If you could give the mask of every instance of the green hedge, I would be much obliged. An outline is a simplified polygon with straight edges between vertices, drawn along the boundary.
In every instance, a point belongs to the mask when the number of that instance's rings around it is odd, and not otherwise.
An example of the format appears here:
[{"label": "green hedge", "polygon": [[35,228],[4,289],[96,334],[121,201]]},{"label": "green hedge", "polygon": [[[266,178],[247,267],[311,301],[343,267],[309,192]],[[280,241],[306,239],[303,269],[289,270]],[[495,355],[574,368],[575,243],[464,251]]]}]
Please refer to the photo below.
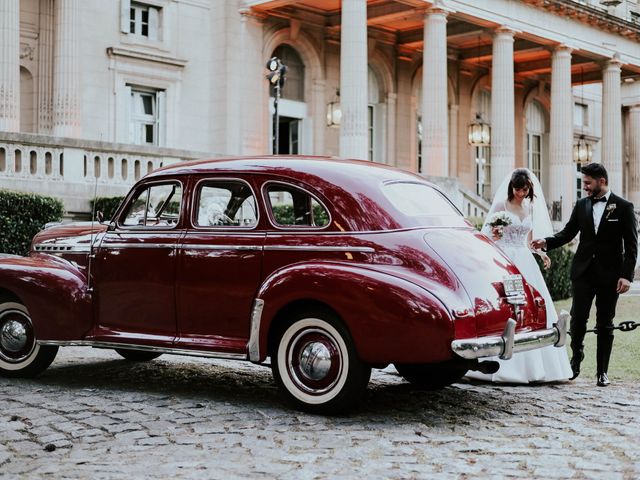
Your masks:
[{"label": "green hedge", "polygon": [[108,221],[112,218],[120,204],[125,197],[121,196],[116,196],[114,197],[97,197],[91,201],[91,211],[94,212],[94,204],[95,206],[95,211],[103,211],[105,221]]},{"label": "green hedge", "polygon": [[43,228],[46,223],[62,220],[64,208],[60,200],[53,198],[39,195],[0,190],[0,252],[21,255],[28,254],[30,244],[34,235]]},{"label": "green hedge", "polygon": [[554,301],[564,299],[570,297],[572,293],[570,275],[571,264],[575,254],[566,246],[546,252],[552,261],[551,267],[547,270],[542,269],[542,262],[539,256],[535,255],[537,261],[542,271],[543,276],[550,292],[551,296]]}]

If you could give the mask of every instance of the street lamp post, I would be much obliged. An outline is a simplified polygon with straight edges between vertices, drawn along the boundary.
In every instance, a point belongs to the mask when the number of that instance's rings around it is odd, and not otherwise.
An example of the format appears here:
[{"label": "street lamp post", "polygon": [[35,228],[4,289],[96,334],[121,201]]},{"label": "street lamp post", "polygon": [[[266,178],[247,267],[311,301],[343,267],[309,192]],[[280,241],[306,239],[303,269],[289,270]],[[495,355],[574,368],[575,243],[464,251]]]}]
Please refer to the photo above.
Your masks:
[{"label": "street lamp post", "polygon": [[273,146],[272,148],[273,154],[278,154],[279,146],[279,126],[278,103],[281,93],[281,89],[284,84],[286,78],[287,68],[280,60],[278,57],[273,57],[267,61],[266,66],[269,72],[266,76],[267,79],[274,90],[274,105],[273,128]]}]

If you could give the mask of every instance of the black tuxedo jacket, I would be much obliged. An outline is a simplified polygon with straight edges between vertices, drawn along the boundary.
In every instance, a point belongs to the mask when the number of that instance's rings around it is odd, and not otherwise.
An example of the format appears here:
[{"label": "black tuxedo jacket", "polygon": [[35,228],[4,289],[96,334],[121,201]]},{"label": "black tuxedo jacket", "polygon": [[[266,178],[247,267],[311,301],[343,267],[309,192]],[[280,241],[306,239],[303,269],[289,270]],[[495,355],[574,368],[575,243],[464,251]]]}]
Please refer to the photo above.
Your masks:
[{"label": "black tuxedo jacket", "polygon": [[577,201],[570,218],[564,229],[552,236],[545,239],[547,243],[547,249],[553,249],[561,246],[571,241],[579,232],[580,236],[578,248],[574,257],[571,270],[571,280],[576,279],[586,272],[590,265],[594,263],[600,278],[606,281],[616,281],[620,278],[625,278],[632,282],[636,262],[638,243],[636,220],[632,203],[611,193],[600,222],[596,235],[593,218],[593,202],[588,196]]}]

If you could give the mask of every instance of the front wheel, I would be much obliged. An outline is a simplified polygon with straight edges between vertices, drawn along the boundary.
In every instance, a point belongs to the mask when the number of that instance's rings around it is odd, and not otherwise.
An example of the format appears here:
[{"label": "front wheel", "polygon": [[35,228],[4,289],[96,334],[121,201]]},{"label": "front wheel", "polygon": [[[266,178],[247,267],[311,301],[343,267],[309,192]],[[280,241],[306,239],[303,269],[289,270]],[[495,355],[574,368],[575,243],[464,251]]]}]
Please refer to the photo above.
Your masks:
[{"label": "front wheel", "polygon": [[43,371],[53,362],[58,350],[58,346],[42,346],[37,343],[31,318],[25,306],[17,302],[0,300],[0,375],[7,377],[34,377]]},{"label": "front wheel", "polygon": [[141,362],[149,361],[159,357],[159,356],[163,354],[157,352],[140,350],[128,349],[115,349],[116,352],[125,359],[130,361]]},{"label": "front wheel", "polygon": [[406,379],[411,384],[421,388],[434,389],[441,388],[457,382],[465,375],[468,370],[468,366],[463,366],[455,365],[445,362],[438,364],[393,364],[400,375]]},{"label": "front wheel", "polygon": [[274,378],[281,389],[298,408],[308,412],[336,414],[350,408],[359,400],[370,378],[371,368],[359,359],[349,332],[334,315],[323,311],[313,311],[297,316],[282,330],[276,341],[271,361]]}]

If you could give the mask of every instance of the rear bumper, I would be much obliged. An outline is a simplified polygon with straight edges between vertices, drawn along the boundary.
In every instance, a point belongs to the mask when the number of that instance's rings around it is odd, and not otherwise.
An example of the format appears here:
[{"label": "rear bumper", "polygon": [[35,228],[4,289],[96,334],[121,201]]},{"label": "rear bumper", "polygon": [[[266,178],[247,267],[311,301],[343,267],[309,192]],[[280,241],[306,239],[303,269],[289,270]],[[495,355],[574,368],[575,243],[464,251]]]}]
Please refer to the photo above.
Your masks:
[{"label": "rear bumper", "polygon": [[485,357],[498,356],[502,359],[510,359],[514,353],[536,349],[548,346],[564,347],[566,340],[567,328],[570,314],[563,310],[559,315],[558,322],[554,324],[552,328],[515,334],[516,320],[509,319],[501,336],[491,336],[468,339],[455,340],[451,342],[452,351],[464,359],[476,359]]}]

